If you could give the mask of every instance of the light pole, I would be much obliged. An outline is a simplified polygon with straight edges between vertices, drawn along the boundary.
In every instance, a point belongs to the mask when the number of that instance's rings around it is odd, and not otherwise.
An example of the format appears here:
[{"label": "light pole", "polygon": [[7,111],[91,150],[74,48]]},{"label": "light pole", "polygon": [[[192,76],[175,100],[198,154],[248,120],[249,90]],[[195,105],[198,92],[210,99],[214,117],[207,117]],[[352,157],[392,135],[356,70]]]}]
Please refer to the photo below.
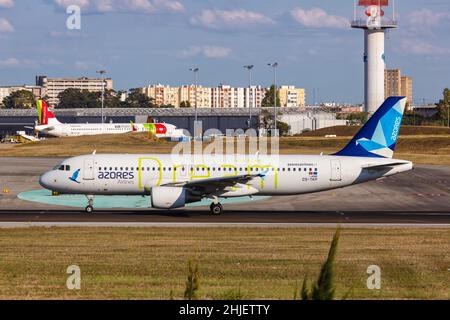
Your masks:
[{"label": "light pole", "polygon": [[194,73],[195,89],[195,122],[197,122],[198,115],[197,114],[197,99],[198,81],[198,76],[199,68],[197,67],[193,67],[188,70],[192,71]]},{"label": "light pole", "polygon": [[274,94],[274,134],[275,136],[279,135],[277,133],[277,82],[276,84],[277,78],[277,71],[278,63],[276,62],[272,63],[268,63],[268,67],[269,66],[273,68],[273,72]]},{"label": "light pole", "polygon": [[447,103],[447,127],[450,127],[450,104]]},{"label": "light pole", "polygon": [[103,125],[104,121],[104,74],[106,74],[106,71],[104,70],[99,70],[101,71],[96,71],[96,73],[101,74],[102,83],[102,87],[101,104],[101,122]]},{"label": "light pole", "polygon": [[253,99],[251,99],[251,91],[252,74],[252,70],[254,67],[254,65],[245,65],[244,68],[248,70],[249,78],[249,89],[248,93],[249,111],[249,119],[248,126],[249,130],[251,128],[252,114],[252,103]]}]

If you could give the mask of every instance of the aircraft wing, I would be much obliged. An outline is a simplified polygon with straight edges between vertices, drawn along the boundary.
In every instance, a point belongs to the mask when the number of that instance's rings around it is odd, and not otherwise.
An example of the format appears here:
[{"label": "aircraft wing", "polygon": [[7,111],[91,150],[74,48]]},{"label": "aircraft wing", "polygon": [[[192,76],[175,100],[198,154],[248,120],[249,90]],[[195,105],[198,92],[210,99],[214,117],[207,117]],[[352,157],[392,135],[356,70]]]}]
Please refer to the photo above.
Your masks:
[{"label": "aircraft wing", "polygon": [[267,172],[263,172],[258,174],[249,174],[233,176],[211,178],[199,179],[199,180],[165,184],[165,186],[172,186],[183,187],[190,190],[192,192],[201,195],[209,195],[221,193],[225,188],[234,186],[238,184],[245,184],[257,177],[264,178]]}]

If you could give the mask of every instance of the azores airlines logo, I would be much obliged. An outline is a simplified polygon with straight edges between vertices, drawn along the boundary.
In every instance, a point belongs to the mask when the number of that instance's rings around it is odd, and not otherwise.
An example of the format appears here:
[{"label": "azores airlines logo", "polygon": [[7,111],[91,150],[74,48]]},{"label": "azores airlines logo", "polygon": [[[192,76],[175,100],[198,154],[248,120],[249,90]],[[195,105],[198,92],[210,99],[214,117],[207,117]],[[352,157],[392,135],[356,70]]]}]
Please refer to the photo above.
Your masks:
[{"label": "azores airlines logo", "polygon": [[77,181],[80,171],[80,169],[79,169],[75,171],[70,178],[68,179],[72,181],[81,184],[79,183],[81,182]]},{"label": "azores airlines logo", "polygon": [[395,121],[394,126],[391,137],[392,140],[395,141],[397,140],[399,132],[399,130],[401,123],[402,117],[397,117]]}]

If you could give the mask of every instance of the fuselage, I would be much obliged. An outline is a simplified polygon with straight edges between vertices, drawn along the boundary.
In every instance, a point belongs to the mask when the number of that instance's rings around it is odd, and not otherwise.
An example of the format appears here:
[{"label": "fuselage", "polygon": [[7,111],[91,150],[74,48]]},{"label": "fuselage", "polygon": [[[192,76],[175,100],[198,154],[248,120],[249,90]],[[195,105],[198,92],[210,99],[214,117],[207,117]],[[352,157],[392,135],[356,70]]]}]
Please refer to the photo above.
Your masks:
[{"label": "fuselage", "polygon": [[[220,161],[213,157],[203,156],[196,160],[193,156],[174,160],[171,155],[154,154],[150,155],[104,154],[91,154],[65,159],[59,166],[41,176],[40,182],[43,187],[55,191],[68,194],[111,195],[147,195],[152,188],[164,185],[204,180],[222,177],[262,174],[262,176],[251,179],[244,188],[237,188],[234,194],[232,189],[221,196],[228,197],[258,194],[263,195],[290,195],[316,192],[343,187],[372,180],[410,170],[414,166],[408,161],[380,158],[353,157],[320,155],[297,155],[257,156],[250,158],[238,155],[230,156]],[[393,162],[395,166],[389,167]]]},{"label": "fuselage", "polygon": [[132,132],[150,132],[159,138],[165,138],[180,137],[183,135],[182,130],[178,129],[173,125],[164,123],[158,124],[130,124],[122,123],[114,124],[110,123],[100,124],[72,124],[54,123],[56,124],[38,125],[35,128],[36,131],[42,132],[52,136],[59,137],[81,136],[88,135],[111,134],[118,134]]}]

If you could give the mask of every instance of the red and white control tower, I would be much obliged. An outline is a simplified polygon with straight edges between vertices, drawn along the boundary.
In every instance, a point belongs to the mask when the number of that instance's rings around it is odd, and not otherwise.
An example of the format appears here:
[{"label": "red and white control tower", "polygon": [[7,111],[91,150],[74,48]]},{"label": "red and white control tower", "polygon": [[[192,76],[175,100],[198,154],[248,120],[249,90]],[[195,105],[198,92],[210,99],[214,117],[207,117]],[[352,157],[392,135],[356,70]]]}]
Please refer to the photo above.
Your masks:
[{"label": "red and white control tower", "polygon": [[[352,28],[363,29],[365,42],[364,62],[365,68],[365,111],[372,115],[383,102],[385,98],[384,87],[385,57],[385,34],[386,30],[396,28],[397,26],[395,15],[395,4],[393,3],[391,8],[389,8],[389,0],[355,0],[354,9],[354,17],[352,23]],[[392,18],[386,18],[385,10],[392,9]]]}]

